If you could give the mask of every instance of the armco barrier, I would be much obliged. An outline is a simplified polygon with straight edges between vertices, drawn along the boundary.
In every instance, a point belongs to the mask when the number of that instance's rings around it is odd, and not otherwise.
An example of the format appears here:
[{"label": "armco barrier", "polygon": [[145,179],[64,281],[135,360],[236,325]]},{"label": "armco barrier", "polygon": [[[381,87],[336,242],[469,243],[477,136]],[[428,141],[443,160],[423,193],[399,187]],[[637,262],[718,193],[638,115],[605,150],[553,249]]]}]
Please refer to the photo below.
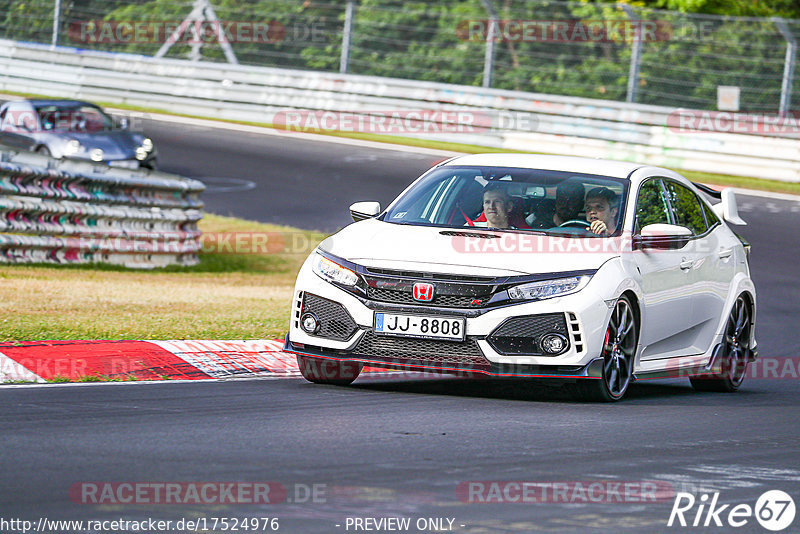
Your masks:
[{"label": "armco barrier", "polygon": [[0,148],[0,263],[109,263],[142,268],[160,267],[172,264],[187,265],[197,264],[200,232],[196,224],[202,217],[202,203],[198,197],[206,187],[197,181],[163,173],[112,168],[103,165],[72,161],[59,161],[37,154]]},{"label": "armco barrier", "polygon": [[444,127],[437,133],[408,131],[399,135],[529,151],[627,160],[682,169],[800,182],[800,127],[774,128],[765,134],[757,128],[751,133],[736,133],[714,126],[703,132],[681,132],[672,127],[677,110],[664,107],[398,79],[166,59],[47,46],[0,40],[0,90],[123,103],[206,117],[276,124],[276,114],[292,109],[321,110],[369,115],[394,111],[466,111],[479,113],[491,127],[472,132],[454,134]]}]

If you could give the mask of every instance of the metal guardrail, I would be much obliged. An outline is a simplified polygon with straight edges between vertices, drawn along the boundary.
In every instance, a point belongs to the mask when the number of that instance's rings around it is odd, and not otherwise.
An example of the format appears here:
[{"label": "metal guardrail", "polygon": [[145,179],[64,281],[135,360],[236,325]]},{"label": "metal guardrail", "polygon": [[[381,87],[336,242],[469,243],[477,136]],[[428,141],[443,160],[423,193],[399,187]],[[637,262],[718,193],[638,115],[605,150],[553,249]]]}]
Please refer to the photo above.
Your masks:
[{"label": "metal guardrail", "polygon": [[402,136],[467,143],[507,149],[628,160],[681,169],[800,182],[800,128],[774,129],[767,135],[713,131],[684,132],[673,128],[676,109],[628,103],[387,78],[177,60],[37,45],[0,40],[0,90],[12,91],[129,104],[206,117],[275,124],[286,110],[310,110],[376,116],[391,111],[446,111],[475,113],[487,121],[480,129],[452,133],[442,126],[437,133],[409,131]]},{"label": "metal guardrail", "polygon": [[120,169],[69,160],[60,161],[38,154],[16,151],[0,146],[0,263],[111,263],[137,268],[151,268],[169,265],[192,265],[198,262],[200,232],[196,224],[202,217],[202,203],[198,197],[206,187],[198,181],[158,172]]}]

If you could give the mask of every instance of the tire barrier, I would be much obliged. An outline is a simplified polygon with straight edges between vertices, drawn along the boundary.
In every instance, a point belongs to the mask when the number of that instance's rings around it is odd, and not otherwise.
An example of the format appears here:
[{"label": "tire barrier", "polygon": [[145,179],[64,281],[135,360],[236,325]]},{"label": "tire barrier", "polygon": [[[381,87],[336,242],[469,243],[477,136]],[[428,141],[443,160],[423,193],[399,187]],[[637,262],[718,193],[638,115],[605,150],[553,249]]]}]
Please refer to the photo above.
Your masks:
[{"label": "tire barrier", "polygon": [[196,227],[202,216],[201,192],[206,188],[201,182],[159,172],[121,169],[68,160],[59,161],[45,156],[0,147],[0,263],[110,263],[135,268],[152,268],[170,265],[193,265],[197,263],[201,232]]}]

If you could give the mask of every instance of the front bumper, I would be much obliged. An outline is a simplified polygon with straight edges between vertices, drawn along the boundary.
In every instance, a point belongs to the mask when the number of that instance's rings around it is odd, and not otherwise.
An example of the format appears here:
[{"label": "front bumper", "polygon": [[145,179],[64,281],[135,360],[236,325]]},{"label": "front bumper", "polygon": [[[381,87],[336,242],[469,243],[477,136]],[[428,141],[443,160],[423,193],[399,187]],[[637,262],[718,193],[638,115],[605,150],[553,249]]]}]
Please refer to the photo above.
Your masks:
[{"label": "front bumper", "polygon": [[339,351],[306,345],[300,346],[290,341],[287,333],[284,346],[284,352],[307,357],[346,362],[355,362],[389,369],[456,374],[467,376],[479,375],[502,377],[549,378],[601,378],[603,359],[598,357],[593,359],[583,366],[506,364],[490,362],[484,366],[461,364],[455,365],[435,364],[425,360],[400,359],[358,354],[353,352]]},{"label": "front bumper", "polygon": [[[499,376],[574,378],[600,378],[600,354],[610,313],[606,296],[595,291],[594,287],[603,288],[603,281],[592,281],[579,292],[555,298],[483,309],[435,308],[395,304],[359,298],[321,279],[312,272],[308,263],[301,269],[296,285],[289,333],[286,338],[285,351],[303,356],[342,361],[352,361],[386,368]],[[513,318],[562,316],[569,347],[558,355],[501,353],[495,337],[500,326]],[[413,338],[378,336],[373,331],[374,318],[377,311],[435,316],[465,317],[466,337],[463,342],[421,340]],[[306,296],[323,299],[341,306],[346,313],[339,313],[337,320],[345,315],[351,320],[345,328],[339,320],[335,334],[333,329],[324,331],[322,335],[312,335],[299,328]]]}]

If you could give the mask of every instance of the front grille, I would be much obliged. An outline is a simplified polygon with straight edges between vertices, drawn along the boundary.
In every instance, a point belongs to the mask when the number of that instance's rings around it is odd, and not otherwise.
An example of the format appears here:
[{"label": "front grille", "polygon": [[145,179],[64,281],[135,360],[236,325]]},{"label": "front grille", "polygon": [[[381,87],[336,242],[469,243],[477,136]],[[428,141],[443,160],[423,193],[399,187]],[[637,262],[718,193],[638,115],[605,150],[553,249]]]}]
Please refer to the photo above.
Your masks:
[{"label": "front grille", "polygon": [[448,364],[485,367],[490,365],[489,361],[485,358],[475,339],[468,337],[464,342],[419,339],[376,335],[371,330],[366,333],[353,351],[357,354],[395,361],[401,360],[433,364]]},{"label": "front grille", "polygon": [[556,313],[552,314],[546,314],[515,317],[506,320],[491,333],[487,340],[496,351],[502,354],[517,354],[553,356],[553,354],[545,353],[541,348],[539,342],[541,337],[548,333],[558,333],[568,338],[566,322],[563,313]]},{"label": "front grille", "polygon": [[343,341],[351,338],[357,329],[356,323],[342,305],[333,301],[311,294],[305,293],[303,300],[302,314],[312,313],[317,317],[320,322],[320,329],[313,335]]},{"label": "front grille", "polygon": [[441,231],[440,235],[451,237],[462,237],[482,239],[491,239],[498,238],[501,236],[494,234],[489,234],[472,232],[456,231]]},{"label": "front grille", "polygon": [[442,307],[467,308],[475,308],[483,306],[490,300],[491,294],[472,296],[435,294],[433,300],[429,302],[421,302],[413,299],[413,294],[409,291],[381,289],[379,288],[367,287],[367,295],[369,299],[378,301],[405,304],[428,305]]}]

